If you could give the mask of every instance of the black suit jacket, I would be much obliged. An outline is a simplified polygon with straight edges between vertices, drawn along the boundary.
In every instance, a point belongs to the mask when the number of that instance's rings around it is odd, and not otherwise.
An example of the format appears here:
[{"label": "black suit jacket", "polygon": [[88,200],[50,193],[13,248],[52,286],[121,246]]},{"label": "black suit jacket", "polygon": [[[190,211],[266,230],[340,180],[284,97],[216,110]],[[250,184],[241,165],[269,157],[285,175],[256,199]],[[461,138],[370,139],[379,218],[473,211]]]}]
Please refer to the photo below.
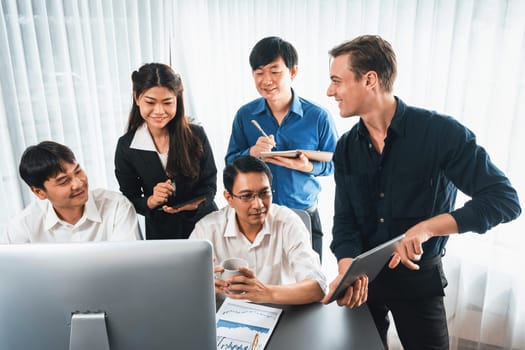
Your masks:
[{"label": "black suit jacket", "polygon": [[206,201],[202,203],[196,211],[186,211],[175,214],[169,214],[155,208],[150,210],[147,206],[147,198],[153,194],[153,187],[160,182],[164,182],[168,179],[157,153],[152,151],[147,151],[129,148],[135,133],[129,132],[122,136],[118,142],[115,155],[115,174],[120,186],[120,190],[133,204],[137,212],[145,216],[146,226],[146,239],[162,239],[187,238],[192,231],[196,222],[205,215],[217,209],[214,200],[216,192],[217,171],[211,147],[203,128],[197,125],[190,124],[192,131],[202,141],[204,153],[200,163],[200,173],[198,178],[194,181],[187,177],[177,175],[174,180],[176,185],[176,202],[183,202],[195,198],[200,195],[206,196]]}]

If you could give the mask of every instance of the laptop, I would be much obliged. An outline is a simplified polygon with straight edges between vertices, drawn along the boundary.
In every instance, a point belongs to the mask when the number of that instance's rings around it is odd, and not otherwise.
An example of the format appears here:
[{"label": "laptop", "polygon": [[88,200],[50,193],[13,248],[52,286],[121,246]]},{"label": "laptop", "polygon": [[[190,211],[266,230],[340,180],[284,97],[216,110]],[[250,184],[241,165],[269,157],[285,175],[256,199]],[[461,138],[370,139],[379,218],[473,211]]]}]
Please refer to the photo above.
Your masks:
[{"label": "laptop", "polygon": [[375,247],[359,255],[353,259],[352,263],[348,268],[343,277],[335,289],[328,302],[330,303],[344,296],[345,293],[348,287],[351,286],[358,277],[366,274],[370,283],[374,279],[389,260],[400,241],[404,238],[404,234],[397,237]]}]

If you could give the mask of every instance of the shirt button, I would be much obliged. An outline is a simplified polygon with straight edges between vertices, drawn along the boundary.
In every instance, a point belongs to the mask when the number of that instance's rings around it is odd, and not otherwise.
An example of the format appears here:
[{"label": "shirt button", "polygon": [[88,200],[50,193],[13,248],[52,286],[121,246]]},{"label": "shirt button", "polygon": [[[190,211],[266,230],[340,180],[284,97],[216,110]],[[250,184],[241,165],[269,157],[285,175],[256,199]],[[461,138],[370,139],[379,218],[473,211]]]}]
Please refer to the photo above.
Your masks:
[{"label": "shirt button", "polygon": [[370,142],[368,145],[369,149],[373,148],[372,147],[372,145]]},{"label": "shirt button", "polygon": [[382,191],[379,195],[380,198],[384,198],[385,195]]},{"label": "shirt button", "polygon": [[379,221],[379,223],[384,223],[384,218],[380,218]]}]

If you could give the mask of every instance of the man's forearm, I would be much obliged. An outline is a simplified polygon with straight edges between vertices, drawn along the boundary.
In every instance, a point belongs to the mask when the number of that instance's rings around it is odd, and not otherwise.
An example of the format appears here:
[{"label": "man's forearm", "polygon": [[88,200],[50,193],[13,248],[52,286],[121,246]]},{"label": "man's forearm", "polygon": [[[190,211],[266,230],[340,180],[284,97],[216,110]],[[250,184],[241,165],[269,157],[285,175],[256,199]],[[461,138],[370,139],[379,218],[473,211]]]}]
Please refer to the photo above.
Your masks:
[{"label": "man's forearm", "polygon": [[267,302],[278,304],[296,304],[294,305],[306,304],[319,301],[325,296],[318,282],[312,279],[306,279],[302,281],[294,284],[286,285],[274,285],[268,286],[270,293],[270,300]]}]

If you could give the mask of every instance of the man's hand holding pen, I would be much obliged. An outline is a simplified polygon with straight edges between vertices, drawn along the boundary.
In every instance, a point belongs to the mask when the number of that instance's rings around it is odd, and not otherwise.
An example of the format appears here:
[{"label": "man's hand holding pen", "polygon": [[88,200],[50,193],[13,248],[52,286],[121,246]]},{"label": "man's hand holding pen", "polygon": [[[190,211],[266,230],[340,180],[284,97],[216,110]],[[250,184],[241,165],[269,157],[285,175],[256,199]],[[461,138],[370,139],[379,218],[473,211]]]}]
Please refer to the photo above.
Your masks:
[{"label": "man's hand holding pen", "polygon": [[268,135],[262,128],[258,122],[254,119],[252,119],[251,122],[254,126],[254,127],[258,129],[262,136],[259,137],[255,145],[250,148],[249,153],[252,156],[260,158],[261,152],[267,152],[271,151],[275,146],[276,148],[276,143],[273,135]]},{"label": "man's hand holding pen", "polygon": [[[291,158],[275,156],[276,157],[264,157],[266,162],[296,170],[308,173],[313,172],[313,165],[310,161],[304,154],[300,154],[298,158]],[[261,158],[261,152],[270,152],[276,145],[276,143],[273,135],[268,135],[256,120],[252,118],[251,123],[258,129],[262,136],[259,137],[255,145],[250,148],[249,153],[252,156]]]},{"label": "man's hand holding pen", "polygon": [[255,145],[251,147],[249,152],[251,156],[257,157],[260,158],[260,153],[263,152],[267,152],[272,150],[276,145],[275,140],[273,135],[268,135],[270,136],[260,136],[257,141]]}]

